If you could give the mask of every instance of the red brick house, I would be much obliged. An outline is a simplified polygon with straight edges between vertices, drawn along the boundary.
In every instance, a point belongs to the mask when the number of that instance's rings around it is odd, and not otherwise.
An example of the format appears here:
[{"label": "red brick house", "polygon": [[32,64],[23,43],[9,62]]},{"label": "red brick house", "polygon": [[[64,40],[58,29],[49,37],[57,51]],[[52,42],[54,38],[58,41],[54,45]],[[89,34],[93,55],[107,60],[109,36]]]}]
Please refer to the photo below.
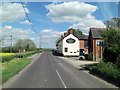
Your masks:
[{"label": "red brick house", "polygon": [[102,45],[104,42],[102,39],[102,33],[107,31],[107,28],[90,28],[89,32],[88,43],[88,47],[89,49],[88,50],[89,54],[93,54],[93,61],[98,61],[102,60],[103,56],[103,51],[104,49]]},{"label": "red brick house", "polygon": [[79,40],[79,48],[80,56],[82,56],[84,54],[88,54],[88,35],[75,35]]}]

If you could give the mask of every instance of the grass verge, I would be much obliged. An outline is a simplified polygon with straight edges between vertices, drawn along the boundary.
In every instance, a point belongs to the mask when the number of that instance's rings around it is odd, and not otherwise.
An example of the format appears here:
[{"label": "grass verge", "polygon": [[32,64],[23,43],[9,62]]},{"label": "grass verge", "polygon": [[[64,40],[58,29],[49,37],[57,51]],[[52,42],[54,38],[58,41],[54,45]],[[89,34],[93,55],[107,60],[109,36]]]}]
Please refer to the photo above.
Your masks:
[{"label": "grass verge", "polygon": [[107,63],[101,62],[98,64],[97,64],[90,66],[85,67],[90,70],[90,72],[97,74],[108,80],[112,82],[114,82],[114,85],[115,83],[118,87],[120,83],[120,71],[115,64],[114,64],[110,62]]},{"label": "grass verge", "polygon": [[21,59],[20,58],[16,58],[14,59],[9,62],[3,63],[2,68],[2,83],[3,83],[8,80],[8,79],[16,74],[27,65],[30,64],[31,60],[29,60],[25,58]]}]

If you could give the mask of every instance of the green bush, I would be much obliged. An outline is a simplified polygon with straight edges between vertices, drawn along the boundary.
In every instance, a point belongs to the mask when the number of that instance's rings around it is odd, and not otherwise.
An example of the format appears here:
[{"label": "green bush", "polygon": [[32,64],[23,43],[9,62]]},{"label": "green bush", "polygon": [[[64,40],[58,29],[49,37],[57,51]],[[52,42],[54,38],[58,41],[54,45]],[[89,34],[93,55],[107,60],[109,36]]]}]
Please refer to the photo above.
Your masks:
[{"label": "green bush", "polygon": [[36,53],[40,53],[40,51],[32,51],[30,52],[21,53],[17,53],[14,55],[6,56],[2,56],[2,63],[11,61],[12,59],[17,58],[22,58],[27,57]]},{"label": "green bush", "polygon": [[91,60],[92,62],[93,58],[93,54],[86,54],[84,55],[86,60]]},{"label": "green bush", "polygon": [[94,64],[91,68],[90,66],[90,69],[92,72],[97,73],[110,80],[117,83],[120,83],[120,72],[118,68],[116,67],[118,66],[110,62],[107,63],[101,62],[99,64],[95,65]]}]

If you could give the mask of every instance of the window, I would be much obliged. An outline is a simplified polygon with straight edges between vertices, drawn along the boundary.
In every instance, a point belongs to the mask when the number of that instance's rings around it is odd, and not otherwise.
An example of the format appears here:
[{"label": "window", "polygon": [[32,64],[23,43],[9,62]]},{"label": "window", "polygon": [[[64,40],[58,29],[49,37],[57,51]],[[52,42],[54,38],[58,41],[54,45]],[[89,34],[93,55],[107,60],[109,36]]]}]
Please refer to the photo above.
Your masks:
[{"label": "window", "polygon": [[100,44],[100,41],[97,41],[97,46],[101,45]]},{"label": "window", "polygon": [[86,40],[84,40],[84,47],[87,47],[88,45],[88,41]]},{"label": "window", "polygon": [[68,48],[65,48],[65,52],[68,52]]},{"label": "window", "polygon": [[101,40],[97,41],[97,46],[103,46],[105,43],[105,41],[99,41]]}]

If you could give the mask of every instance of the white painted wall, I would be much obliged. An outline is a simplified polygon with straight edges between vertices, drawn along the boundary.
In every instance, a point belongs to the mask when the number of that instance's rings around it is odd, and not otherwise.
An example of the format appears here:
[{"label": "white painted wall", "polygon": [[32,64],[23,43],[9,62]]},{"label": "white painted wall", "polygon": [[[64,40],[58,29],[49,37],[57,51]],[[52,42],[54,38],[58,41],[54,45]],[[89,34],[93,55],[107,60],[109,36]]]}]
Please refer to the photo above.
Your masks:
[{"label": "white painted wall", "polygon": [[[63,39],[63,45],[62,52],[64,56],[79,56],[79,39],[74,36],[74,35],[71,34],[69,35]],[[71,38],[75,40],[75,43],[67,43],[66,40],[68,39]],[[68,52],[65,52],[65,48],[67,47],[68,48]]]},{"label": "white painted wall", "polygon": [[57,50],[59,53],[62,53],[63,47],[63,40],[62,40],[58,43]]}]

